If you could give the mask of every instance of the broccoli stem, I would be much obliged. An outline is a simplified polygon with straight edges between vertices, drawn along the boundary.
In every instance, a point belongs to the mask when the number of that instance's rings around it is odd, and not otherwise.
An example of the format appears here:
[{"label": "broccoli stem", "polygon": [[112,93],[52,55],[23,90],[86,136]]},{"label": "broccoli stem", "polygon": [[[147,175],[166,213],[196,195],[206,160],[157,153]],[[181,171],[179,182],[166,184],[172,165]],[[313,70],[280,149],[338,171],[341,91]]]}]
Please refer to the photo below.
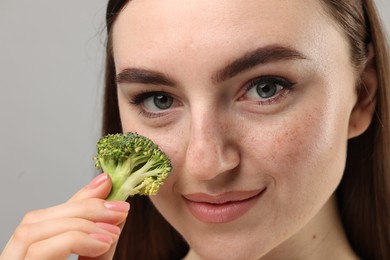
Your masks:
[{"label": "broccoli stem", "polygon": [[[129,167],[117,168],[114,173],[110,174],[113,183],[112,190],[106,200],[119,200],[124,201],[130,196],[137,194],[143,188],[148,184],[144,180],[149,177],[155,176],[160,172],[157,169],[153,170],[150,169],[154,166],[153,160],[149,160],[139,169],[133,173],[129,174]],[[126,166],[126,163],[122,164]]]}]

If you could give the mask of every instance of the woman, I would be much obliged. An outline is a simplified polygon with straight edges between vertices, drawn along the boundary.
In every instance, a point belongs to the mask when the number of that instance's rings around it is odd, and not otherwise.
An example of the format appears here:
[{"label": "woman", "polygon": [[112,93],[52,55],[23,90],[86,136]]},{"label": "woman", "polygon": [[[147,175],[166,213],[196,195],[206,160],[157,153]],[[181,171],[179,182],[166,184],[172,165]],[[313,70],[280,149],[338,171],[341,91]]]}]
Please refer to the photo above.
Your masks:
[{"label": "woman", "polygon": [[[329,1],[325,0],[267,1],[161,1],[135,0],[131,1],[109,1],[107,12],[108,35],[103,133],[138,132],[153,139],[172,160],[173,171],[157,196],[149,197],[135,197],[128,200],[132,208],[128,215],[129,204],[103,201],[110,189],[110,181],[105,174],[100,175],[65,204],[56,207],[27,214],[3,253],[5,259],[39,258],[65,259],[70,253],[110,260],[116,247],[115,259],[306,259],[390,259],[389,226],[389,176],[390,172],[389,113],[389,60],[383,33],[372,1]],[[119,234],[126,218],[126,224],[117,243]]]}]

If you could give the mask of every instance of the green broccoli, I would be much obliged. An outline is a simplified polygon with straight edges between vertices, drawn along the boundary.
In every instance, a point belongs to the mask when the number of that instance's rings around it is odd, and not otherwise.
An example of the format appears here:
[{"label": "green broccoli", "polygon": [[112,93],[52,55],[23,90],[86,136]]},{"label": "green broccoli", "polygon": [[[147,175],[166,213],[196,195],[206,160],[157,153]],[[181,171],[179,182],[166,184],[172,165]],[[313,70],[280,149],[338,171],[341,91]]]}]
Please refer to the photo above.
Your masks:
[{"label": "green broccoli", "polygon": [[100,169],[111,177],[112,181],[112,189],[106,200],[126,200],[129,196],[133,196],[137,194],[142,195],[155,195],[172,169],[170,160],[158,147],[158,146],[149,139],[136,133],[129,132],[121,134],[110,134],[103,137],[97,142],[97,154],[94,158],[96,167]]}]

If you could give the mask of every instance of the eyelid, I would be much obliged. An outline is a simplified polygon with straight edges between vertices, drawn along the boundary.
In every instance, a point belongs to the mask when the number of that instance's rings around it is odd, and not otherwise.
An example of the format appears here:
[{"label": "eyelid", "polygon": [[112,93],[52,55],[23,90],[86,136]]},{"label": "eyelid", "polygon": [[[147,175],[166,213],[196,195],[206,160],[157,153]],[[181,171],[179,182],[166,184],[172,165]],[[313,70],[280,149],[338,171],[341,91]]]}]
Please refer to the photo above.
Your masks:
[{"label": "eyelid", "polygon": [[256,78],[249,81],[246,85],[246,89],[247,91],[251,89],[257,85],[257,84],[267,82],[271,82],[282,86],[289,89],[292,88],[293,85],[295,85],[295,83],[283,77],[279,76],[262,76],[257,78]]},{"label": "eyelid", "polygon": [[131,98],[130,103],[136,105],[140,104],[146,100],[146,99],[157,95],[160,95],[173,96],[168,93],[163,91],[144,91],[137,94],[133,97]]}]

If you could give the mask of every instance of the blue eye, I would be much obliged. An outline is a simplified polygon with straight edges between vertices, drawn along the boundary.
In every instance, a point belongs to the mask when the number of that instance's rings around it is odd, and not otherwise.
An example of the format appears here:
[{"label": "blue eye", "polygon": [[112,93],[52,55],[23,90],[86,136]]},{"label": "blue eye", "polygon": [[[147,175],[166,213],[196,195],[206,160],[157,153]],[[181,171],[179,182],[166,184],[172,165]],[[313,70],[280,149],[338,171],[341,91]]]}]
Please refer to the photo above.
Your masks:
[{"label": "blue eye", "polygon": [[266,99],[271,97],[278,93],[276,92],[282,88],[278,85],[274,83],[262,83],[264,84],[260,84],[254,87],[256,91],[259,96]]},{"label": "blue eye", "polygon": [[283,78],[277,77],[268,76],[266,77],[258,78],[253,81],[248,85],[247,90],[246,97],[251,99],[270,100],[276,97],[281,91],[286,89],[290,89],[293,84],[289,81]]},{"label": "blue eye", "polygon": [[159,109],[163,110],[167,109],[171,107],[173,103],[173,98],[167,95],[161,94],[157,94],[155,95],[150,97],[144,100],[145,107],[155,106],[156,107]]},{"label": "blue eye", "polygon": [[157,112],[162,110],[166,110],[170,108],[174,105],[174,98],[167,94],[163,92],[146,92],[138,95],[130,102],[137,105],[142,104],[147,111],[152,112]]}]

